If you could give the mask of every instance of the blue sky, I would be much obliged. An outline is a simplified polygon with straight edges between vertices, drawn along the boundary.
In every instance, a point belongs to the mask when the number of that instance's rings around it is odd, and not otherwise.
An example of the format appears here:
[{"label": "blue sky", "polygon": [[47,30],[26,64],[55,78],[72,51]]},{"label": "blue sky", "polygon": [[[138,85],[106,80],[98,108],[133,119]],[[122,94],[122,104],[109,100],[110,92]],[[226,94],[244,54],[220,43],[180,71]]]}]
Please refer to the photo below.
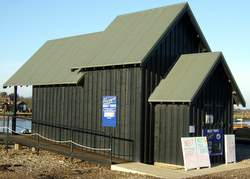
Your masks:
[{"label": "blue sky", "polygon": [[[89,1],[83,0],[40,0],[35,1],[31,0],[2,0],[0,3],[0,57],[1,61],[0,66],[0,91],[2,91],[2,84],[26,61],[30,58],[35,51],[39,49],[45,41],[51,39],[104,30],[115,17],[120,14],[142,10],[177,3],[185,1],[171,0],[117,0],[101,1],[93,0]],[[222,51],[231,70],[248,104],[250,104],[250,33],[250,1],[244,0],[233,1],[223,0],[190,0],[188,2],[208,42],[213,51]],[[31,89],[23,87],[18,90],[21,96],[32,96]],[[12,87],[6,90],[12,92]]]}]

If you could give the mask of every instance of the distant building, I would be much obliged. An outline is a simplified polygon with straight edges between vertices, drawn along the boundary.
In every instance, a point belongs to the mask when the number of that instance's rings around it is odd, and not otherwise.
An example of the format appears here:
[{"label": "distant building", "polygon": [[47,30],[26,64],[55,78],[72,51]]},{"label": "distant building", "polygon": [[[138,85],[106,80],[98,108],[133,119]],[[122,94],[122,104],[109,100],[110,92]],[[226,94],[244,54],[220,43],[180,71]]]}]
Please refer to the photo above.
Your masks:
[{"label": "distant building", "polygon": [[17,111],[22,112],[27,112],[28,111],[28,107],[26,103],[23,101],[18,101],[17,104]]}]

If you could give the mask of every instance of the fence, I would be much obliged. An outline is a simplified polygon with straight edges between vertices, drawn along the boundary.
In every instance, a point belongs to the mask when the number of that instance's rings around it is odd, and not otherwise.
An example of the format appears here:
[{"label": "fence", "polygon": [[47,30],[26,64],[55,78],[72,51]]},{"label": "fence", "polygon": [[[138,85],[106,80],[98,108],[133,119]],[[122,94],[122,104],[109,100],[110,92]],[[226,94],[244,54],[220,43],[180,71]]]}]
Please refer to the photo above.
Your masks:
[{"label": "fence", "polygon": [[[25,136],[29,136],[36,140],[37,142],[36,147],[39,149],[44,148],[42,149],[46,149],[48,148],[44,145],[47,144],[43,141],[47,141],[53,143],[62,145],[66,145],[70,149],[69,153],[70,157],[75,156],[74,154],[75,150],[77,150],[81,149],[82,151],[93,152],[107,157],[111,165],[112,161],[112,156],[121,157],[121,156],[126,157],[133,159],[134,149],[134,143],[132,140],[114,137],[113,137],[110,132],[110,135],[108,135],[103,132],[85,129],[75,128],[60,125],[52,124],[45,123],[41,121],[34,121],[33,122],[31,118],[23,117],[18,117],[19,119],[30,120],[31,120],[33,124],[44,125],[48,125],[48,126],[57,128],[61,130],[67,130],[71,132],[71,136],[70,138],[66,140],[62,140],[60,136],[60,140],[53,139],[45,136],[41,134],[38,129],[38,132],[34,133],[27,134],[23,134],[19,132],[15,131],[13,131],[10,127],[10,121],[12,120],[12,116],[10,115],[7,115],[3,116],[3,126],[0,127],[0,131],[7,135],[5,135],[5,143],[7,147],[8,147],[10,140],[10,135],[16,134],[18,135]],[[78,132],[78,133],[91,135],[101,137],[104,139],[108,139],[109,143],[109,147],[104,148],[87,146],[76,142],[74,140],[73,134],[74,132]],[[128,153],[130,154],[125,155],[121,155],[116,153],[112,150],[112,144],[113,144],[115,140],[123,140],[131,144],[132,151]],[[25,129],[17,124],[16,128],[17,127]]]}]

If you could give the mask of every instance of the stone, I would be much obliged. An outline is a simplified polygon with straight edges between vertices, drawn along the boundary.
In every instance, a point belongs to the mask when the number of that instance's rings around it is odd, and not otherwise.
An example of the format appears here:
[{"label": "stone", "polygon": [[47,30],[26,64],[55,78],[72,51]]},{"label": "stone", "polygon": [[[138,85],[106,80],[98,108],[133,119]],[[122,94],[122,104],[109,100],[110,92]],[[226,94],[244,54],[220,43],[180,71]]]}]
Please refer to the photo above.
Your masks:
[{"label": "stone", "polygon": [[14,150],[21,150],[22,149],[22,145],[18,144],[14,144]]}]

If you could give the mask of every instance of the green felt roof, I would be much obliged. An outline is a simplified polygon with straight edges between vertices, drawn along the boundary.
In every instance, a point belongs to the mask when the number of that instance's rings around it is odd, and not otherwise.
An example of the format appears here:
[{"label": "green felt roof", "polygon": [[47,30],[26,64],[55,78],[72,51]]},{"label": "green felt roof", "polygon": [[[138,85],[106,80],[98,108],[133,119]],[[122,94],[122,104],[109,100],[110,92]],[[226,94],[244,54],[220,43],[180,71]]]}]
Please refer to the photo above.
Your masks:
[{"label": "green felt roof", "polygon": [[189,54],[181,55],[180,57],[165,79],[162,79],[159,84],[154,90],[147,101],[152,102],[192,102],[195,96],[198,92],[211,72],[215,67],[219,61],[221,61],[228,77],[230,79],[233,89],[236,93],[235,100],[238,104],[245,106],[245,101],[235,81],[231,72],[227,65],[221,52],[209,52],[205,53],[201,53]]},{"label": "green felt roof", "polygon": [[84,73],[77,71],[79,70],[73,71],[71,70],[72,60],[77,56],[83,55],[88,52],[88,47],[90,46],[88,42],[92,42],[100,33],[95,33],[91,34],[83,35],[48,41],[22,66],[3,86],[8,86],[37,85],[42,85],[65,84],[76,84],[82,78]]},{"label": "green felt roof", "polygon": [[138,64],[143,63],[144,60],[157,43],[172,26],[175,22],[184,12],[188,12],[196,28],[207,47],[209,47],[197,24],[187,3],[183,3],[173,5],[118,16],[104,31],[98,33],[83,35],[48,41],[4,84],[4,86],[23,85],[39,85],[62,84],[67,84],[76,83],[82,77],[82,73],[72,72],[71,69],[79,69],[93,67],[100,67],[131,64]]},{"label": "green felt roof", "polygon": [[82,68],[91,67],[108,66],[130,64],[142,63],[142,62],[147,54],[153,47],[158,41],[167,29],[171,27],[171,25],[187,6],[187,4],[183,3],[180,4],[158,8],[153,9],[119,16],[115,18],[113,22],[108,26],[102,35],[99,40],[96,48],[98,53],[93,53],[83,57],[76,60],[72,63],[72,67],[78,67]]}]

